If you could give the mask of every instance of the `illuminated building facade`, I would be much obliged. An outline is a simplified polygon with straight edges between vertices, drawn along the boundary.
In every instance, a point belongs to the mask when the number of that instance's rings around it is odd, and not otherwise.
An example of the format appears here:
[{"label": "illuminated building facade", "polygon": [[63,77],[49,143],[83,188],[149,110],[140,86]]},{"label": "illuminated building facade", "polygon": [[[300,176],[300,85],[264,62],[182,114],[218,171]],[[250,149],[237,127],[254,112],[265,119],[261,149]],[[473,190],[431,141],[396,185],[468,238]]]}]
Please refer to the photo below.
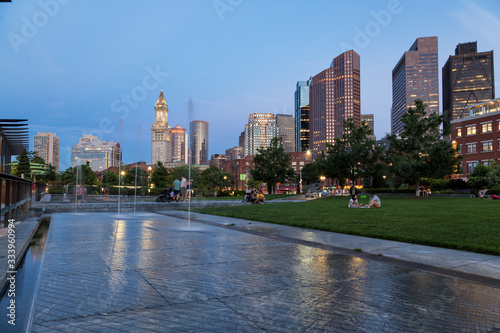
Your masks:
[{"label": "illuminated building facade", "polygon": [[155,120],[152,126],[151,133],[152,134],[151,141],[151,164],[156,164],[160,162],[164,163],[172,161],[171,132],[170,126],[168,123],[168,106],[164,97],[163,91],[161,91],[158,99],[155,105],[154,112],[155,110]]},{"label": "illuminated building facade", "polygon": [[424,37],[417,39],[407,52],[405,52],[392,71],[392,97],[391,120],[391,131],[394,135],[402,132],[404,125],[400,119],[407,111],[409,107],[414,107],[414,100],[418,99],[422,100],[427,107],[425,111],[429,114],[434,113],[439,113],[439,97],[438,74],[438,37]]},{"label": "illuminated building facade", "polygon": [[451,127],[452,131],[451,136],[452,143],[463,157],[462,162],[462,169],[459,177],[465,178],[468,174],[472,173],[477,165],[488,164],[492,161],[498,163],[500,162],[500,99],[496,99],[465,108],[463,114],[468,114],[468,117],[464,117],[451,121]]},{"label": "illuminated building facade", "polygon": [[261,147],[268,147],[274,137],[279,137],[279,129],[277,125],[275,115],[270,113],[254,113],[249,115],[249,120],[245,127],[245,156],[253,156],[257,153],[257,149]]},{"label": "illuminated building facade", "polygon": [[310,88],[312,81],[311,77],[308,81],[298,81],[297,84],[295,94],[295,151],[305,151],[309,150],[309,102]]},{"label": "illuminated building facade", "polygon": [[312,78],[309,101],[310,131],[310,146],[314,158],[318,157],[320,153],[326,149],[326,143],[334,143],[335,138],[341,137],[344,129],[343,125],[343,121],[348,118],[353,118],[355,123],[359,126],[361,113],[360,96],[360,57],[355,51],[351,50],[343,53],[334,59],[329,68],[321,72]]}]

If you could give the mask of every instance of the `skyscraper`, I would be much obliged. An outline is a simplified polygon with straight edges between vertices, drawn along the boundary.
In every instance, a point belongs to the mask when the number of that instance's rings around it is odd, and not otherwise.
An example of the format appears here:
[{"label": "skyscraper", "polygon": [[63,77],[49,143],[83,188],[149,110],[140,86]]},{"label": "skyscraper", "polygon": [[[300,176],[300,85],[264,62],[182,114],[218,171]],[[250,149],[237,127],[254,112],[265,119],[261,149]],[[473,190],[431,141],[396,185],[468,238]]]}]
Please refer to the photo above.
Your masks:
[{"label": "skyscraper", "polygon": [[372,133],[369,137],[370,138],[374,140],[376,140],[376,137],[374,133],[374,114],[361,114],[361,123],[366,122]]},{"label": "skyscraper", "polygon": [[249,115],[249,120],[245,127],[245,156],[257,154],[257,149],[261,147],[268,147],[274,137],[279,137],[279,131],[274,114],[268,113],[254,113]]},{"label": "skyscraper", "polygon": [[335,138],[341,137],[344,129],[343,125],[343,121],[348,118],[353,118],[355,123],[359,126],[361,109],[360,104],[360,57],[355,51],[351,50],[343,53],[337,57],[332,61],[331,66],[313,77],[310,92],[309,102],[310,128],[310,142],[313,158],[319,156],[320,152],[326,148],[326,143],[334,143]]},{"label": "skyscraper", "polygon": [[72,146],[71,153],[71,168],[79,165],[83,165],[88,161],[90,168],[94,171],[103,171],[113,166],[119,166],[122,160],[122,151],[119,143],[112,141],[100,141],[97,136],[89,135],[84,135],[80,138],[80,142]]},{"label": "skyscraper", "polygon": [[191,151],[190,153],[192,157],[191,163],[196,165],[200,165],[209,161],[208,149],[209,135],[209,126],[208,122],[199,120],[195,120],[190,123],[190,136],[191,140],[190,143]]},{"label": "skyscraper", "polygon": [[292,115],[282,114],[276,114],[276,122],[279,129],[279,133],[280,141],[286,153],[287,152],[295,152],[295,128],[296,122],[295,124],[295,119]]},{"label": "skyscraper", "polygon": [[187,130],[178,125],[171,129],[172,158],[172,162],[182,162],[188,164],[188,137]]},{"label": "skyscraper", "polygon": [[59,170],[60,143],[59,137],[55,134],[50,132],[48,133],[39,133],[33,137],[33,151],[36,152],[39,157],[42,157],[47,164],[50,164],[55,167],[56,174]]},{"label": "skyscraper", "polygon": [[312,81],[312,77],[307,81],[298,81],[297,84],[295,94],[295,139],[296,151],[307,151],[309,148],[309,102],[310,88]]},{"label": "skyscraper", "polygon": [[422,100],[427,107],[426,110],[428,114],[439,112],[438,62],[438,37],[418,37],[409,50],[404,53],[392,71],[392,97],[391,120],[391,132],[394,134],[400,133],[403,129],[404,124],[401,121],[401,117],[405,113],[409,107],[414,107],[414,100],[418,99]]},{"label": "skyscraper", "polygon": [[454,57],[450,55],[442,70],[443,98],[443,112],[445,116],[445,122],[450,123],[451,121],[469,116],[465,107],[485,102],[495,98],[493,55],[493,51],[481,52],[477,53],[477,42],[457,44]]},{"label": "skyscraper", "polygon": [[151,134],[152,132],[151,143],[151,164],[155,164],[159,161],[163,163],[170,162],[172,161],[171,133],[170,125],[168,123],[168,106],[164,97],[163,91],[161,91],[158,99],[155,105],[154,112],[155,110],[155,120],[152,125]]}]

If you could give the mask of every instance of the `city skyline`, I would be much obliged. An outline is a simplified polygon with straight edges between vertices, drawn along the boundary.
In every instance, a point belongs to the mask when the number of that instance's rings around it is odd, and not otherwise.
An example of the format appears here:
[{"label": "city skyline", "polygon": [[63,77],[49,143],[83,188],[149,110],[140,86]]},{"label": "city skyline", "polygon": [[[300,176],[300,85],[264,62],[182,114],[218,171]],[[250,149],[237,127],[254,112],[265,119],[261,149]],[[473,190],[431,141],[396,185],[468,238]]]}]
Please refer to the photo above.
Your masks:
[{"label": "city skyline", "polygon": [[[171,4],[152,0],[140,4],[129,1],[120,2],[120,16],[116,17],[114,4],[91,1],[85,2],[49,0],[6,3],[0,4],[0,26],[3,79],[0,85],[2,118],[28,118],[31,139],[38,132],[56,132],[61,142],[60,170],[70,167],[70,148],[84,134],[98,135],[103,140],[119,142],[123,150],[123,162],[150,161],[150,144],[149,133],[154,117],[152,107],[162,89],[169,106],[169,123],[187,128],[191,120],[202,119],[210,123],[210,156],[238,145],[238,137],[250,114],[256,112],[294,114],[294,93],[297,81],[306,80],[326,68],[335,57],[352,47],[361,57],[361,114],[374,114],[376,119],[375,132],[378,139],[390,132],[391,86],[391,70],[408,47],[417,37],[438,36],[439,44],[438,69],[442,68],[459,43],[477,41],[481,51],[499,50],[500,39],[495,33],[500,27],[499,4],[494,1],[398,1],[375,2],[365,1],[343,4],[341,10],[347,14],[332,19],[332,13],[338,13],[338,6],[323,0],[314,3],[247,1],[231,2],[224,12],[210,1],[202,4],[193,1]],[[192,110],[188,108],[189,97],[193,102]],[[440,100],[442,76],[439,72]],[[416,24],[425,17],[425,24]],[[301,47],[297,53],[297,42]]]}]

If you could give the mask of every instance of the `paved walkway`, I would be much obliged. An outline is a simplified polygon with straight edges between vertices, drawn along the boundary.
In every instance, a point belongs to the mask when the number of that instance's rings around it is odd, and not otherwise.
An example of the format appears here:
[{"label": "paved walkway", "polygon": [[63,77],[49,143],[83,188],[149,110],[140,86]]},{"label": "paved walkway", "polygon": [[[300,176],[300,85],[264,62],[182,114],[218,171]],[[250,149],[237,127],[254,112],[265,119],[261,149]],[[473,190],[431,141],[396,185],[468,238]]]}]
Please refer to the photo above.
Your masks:
[{"label": "paved walkway", "polygon": [[[53,214],[44,256],[32,327],[33,332],[457,332],[500,332],[500,280],[471,274],[456,276],[448,269],[436,270],[426,264],[417,265],[398,260],[404,256],[430,257],[430,252],[411,251],[412,245],[377,245],[363,238],[345,238],[335,234],[240,220],[193,214],[189,223],[184,212],[117,214],[109,213]],[[480,272],[495,271],[497,257],[473,255],[477,260],[469,265],[458,265],[455,250],[451,259],[444,251],[429,262],[469,272],[475,267]],[[344,249],[362,248],[362,253]]]}]

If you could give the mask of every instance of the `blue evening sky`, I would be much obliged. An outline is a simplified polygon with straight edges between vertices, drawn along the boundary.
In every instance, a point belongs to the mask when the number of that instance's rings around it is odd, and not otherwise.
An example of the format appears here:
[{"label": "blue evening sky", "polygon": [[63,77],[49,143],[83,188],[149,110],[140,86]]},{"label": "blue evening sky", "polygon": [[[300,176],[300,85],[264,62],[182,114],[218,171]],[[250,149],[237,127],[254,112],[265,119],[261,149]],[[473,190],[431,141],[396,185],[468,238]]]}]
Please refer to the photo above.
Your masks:
[{"label": "blue evening sky", "polygon": [[[98,135],[100,139],[121,142],[125,164],[139,160],[150,162],[150,131],[154,116],[153,107],[162,89],[169,107],[169,125],[187,128],[190,120],[205,120],[209,122],[209,154],[221,153],[236,145],[250,113],[263,112],[293,114],[295,83],[313,76],[329,66],[332,59],[348,48],[353,48],[361,55],[361,113],[375,113],[375,135],[380,138],[390,131],[391,72],[396,63],[417,37],[438,36],[440,77],[441,82],[441,68],[458,43],[477,41],[479,51],[494,50],[497,69],[500,49],[500,2],[496,0],[381,0],[313,0],[176,0],[111,1],[93,0],[15,0],[0,5],[0,118],[28,118],[30,130],[30,150],[33,136],[38,132],[54,132],[61,138],[60,170],[65,170],[70,164],[70,149],[84,133]],[[188,113],[188,99],[193,99],[193,113]],[[497,73],[496,78],[497,91],[500,87]]]}]

